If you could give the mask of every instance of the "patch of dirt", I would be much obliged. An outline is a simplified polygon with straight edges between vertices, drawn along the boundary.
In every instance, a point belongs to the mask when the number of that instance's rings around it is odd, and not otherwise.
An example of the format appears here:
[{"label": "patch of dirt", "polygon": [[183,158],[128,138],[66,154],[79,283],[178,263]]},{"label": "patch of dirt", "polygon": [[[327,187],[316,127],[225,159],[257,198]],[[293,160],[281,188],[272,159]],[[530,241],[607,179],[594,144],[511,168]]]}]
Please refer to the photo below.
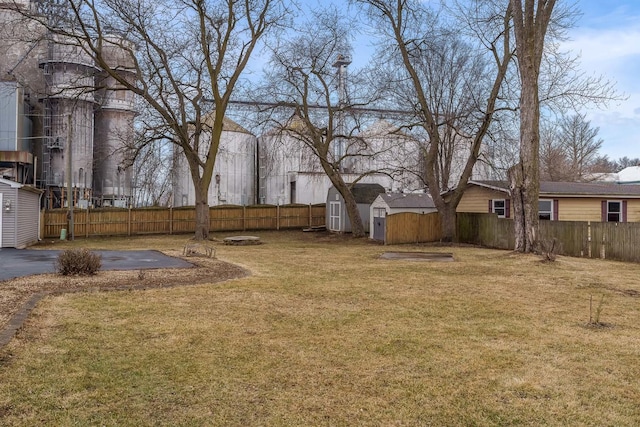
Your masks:
[{"label": "patch of dirt", "polygon": [[632,289],[624,289],[612,288],[608,288],[616,292],[626,296],[635,297],[640,297],[640,292],[636,290]]},{"label": "patch of dirt", "polygon": [[426,261],[450,262],[454,261],[453,254],[451,253],[443,253],[411,252],[385,252],[379,257],[383,259],[394,260]]},{"label": "patch of dirt", "polygon": [[46,274],[23,277],[0,282],[0,348],[5,345],[39,300],[46,295],[82,292],[136,290],[194,285],[208,283],[217,283],[228,280],[248,276],[250,272],[233,264],[207,257],[194,257],[184,258],[179,251],[166,251],[165,254],[175,257],[180,257],[193,264],[193,268],[132,270],[124,271],[99,271],[95,276],[63,276],[56,274]]}]

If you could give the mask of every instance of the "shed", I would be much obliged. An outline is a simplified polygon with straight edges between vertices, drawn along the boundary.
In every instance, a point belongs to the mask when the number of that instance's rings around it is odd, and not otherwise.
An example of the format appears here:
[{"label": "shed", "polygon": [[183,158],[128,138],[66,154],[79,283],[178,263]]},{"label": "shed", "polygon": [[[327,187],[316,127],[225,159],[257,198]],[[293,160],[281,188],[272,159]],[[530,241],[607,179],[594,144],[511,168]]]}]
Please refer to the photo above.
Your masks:
[{"label": "shed", "polygon": [[0,248],[23,248],[38,241],[40,217],[39,213],[40,199],[42,191],[32,187],[15,182],[0,178]]},{"label": "shed", "polygon": [[370,212],[370,238],[378,240],[384,241],[385,237],[386,221],[386,216],[394,213],[409,212],[423,214],[438,212],[430,195],[426,193],[385,193],[378,195],[371,205]]},{"label": "shed", "polygon": [[[328,189],[326,208],[326,222],[328,230],[336,232],[351,232],[351,223],[346,211],[346,207],[344,199],[334,186]],[[356,203],[366,232],[369,232],[370,219],[370,206],[378,195],[385,192],[384,187],[379,184],[363,183],[358,183],[351,186],[351,191],[355,198]]]}]

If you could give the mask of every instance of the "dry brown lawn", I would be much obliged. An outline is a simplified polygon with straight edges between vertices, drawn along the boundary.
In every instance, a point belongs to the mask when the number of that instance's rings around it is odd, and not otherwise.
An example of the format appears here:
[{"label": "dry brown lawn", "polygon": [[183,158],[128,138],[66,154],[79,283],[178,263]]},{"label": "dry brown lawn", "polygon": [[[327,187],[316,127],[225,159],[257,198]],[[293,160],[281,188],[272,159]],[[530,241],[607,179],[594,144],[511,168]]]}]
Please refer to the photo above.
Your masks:
[{"label": "dry brown lawn", "polygon": [[[250,276],[222,282],[193,284],[174,271],[159,272],[164,279],[193,286],[110,292],[98,291],[51,296],[41,302],[17,336],[0,353],[0,425],[210,425],[233,426],[264,425],[388,426],[393,425],[556,425],[631,426],[640,424],[640,265],[560,257],[553,263],[542,263],[538,257],[470,247],[380,246],[364,241],[316,233],[258,233],[265,245],[240,247],[218,246],[218,258],[252,271]],[[78,241],[74,245],[98,248],[153,248],[175,252],[187,237],[167,237]],[[455,262],[423,262],[379,259],[388,250],[454,253]],[[600,305],[599,325],[588,325]],[[112,273],[101,273],[101,278],[109,281]]]}]

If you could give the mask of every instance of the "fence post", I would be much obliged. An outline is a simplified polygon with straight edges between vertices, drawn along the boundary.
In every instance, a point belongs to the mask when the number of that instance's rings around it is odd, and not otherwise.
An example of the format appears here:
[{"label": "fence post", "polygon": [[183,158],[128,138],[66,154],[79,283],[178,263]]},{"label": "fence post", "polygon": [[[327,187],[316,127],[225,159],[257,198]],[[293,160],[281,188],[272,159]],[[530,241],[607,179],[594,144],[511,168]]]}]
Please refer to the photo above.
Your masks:
[{"label": "fence post", "polygon": [[588,250],[587,248],[588,253],[588,257],[591,258],[592,257],[591,238],[591,223],[589,220],[587,223],[587,242]]},{"label": "fence post", "polygon": [[246,220],[247,222],[246,213],[246,207],[247,206],[243,205],[243,231],[246,231]]},{"label": "fence post", "polygon": [[131,206],[129,206],[128,211],[128,236],[131,236],[132,220]]},{"label": "fence post", "polygon": [[173,210],[171,204],[169,207],[169,234],[172,235],[173,229]]},{"label": "fence post", "polygon": [[85,233],[85,237],[88,238],[89,236],[89,230],[91,221],[90,220],[90,213],[91,215],[90,208],[90,204],[88,201],[87,205],[86,216]]},{"label": "fence post", "polygon": [[308,226],[310,229],[313,225],[312,220],[313,220],[312,213],[312,205],[310,202],[309,207],[309,211]]},{"label": "fence post", "polygon": [[276,230],[279,230],[280,228],[280,205],[277,205],[276,208]]}]

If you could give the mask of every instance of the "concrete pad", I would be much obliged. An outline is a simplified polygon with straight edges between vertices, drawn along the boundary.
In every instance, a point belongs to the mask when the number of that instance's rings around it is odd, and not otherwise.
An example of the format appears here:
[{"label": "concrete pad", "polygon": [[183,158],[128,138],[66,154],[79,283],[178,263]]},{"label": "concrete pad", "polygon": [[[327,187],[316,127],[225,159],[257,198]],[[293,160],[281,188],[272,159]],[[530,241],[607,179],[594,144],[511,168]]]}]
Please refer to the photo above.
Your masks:
[{"label": "concrete pad", "polygon": [[[54,264],[61,250],[42,250],[24,249],[2,248],[0,252],[0,281],[30,275],[55,272]],[[95,250],[94,252],[100,255],[102,260],[101,270],[133,270],[167,268],[186,268],[193,267],[193,265],[181,259],[167,256],[158,251],[152,250],[128,251],[111,251]]]}]

